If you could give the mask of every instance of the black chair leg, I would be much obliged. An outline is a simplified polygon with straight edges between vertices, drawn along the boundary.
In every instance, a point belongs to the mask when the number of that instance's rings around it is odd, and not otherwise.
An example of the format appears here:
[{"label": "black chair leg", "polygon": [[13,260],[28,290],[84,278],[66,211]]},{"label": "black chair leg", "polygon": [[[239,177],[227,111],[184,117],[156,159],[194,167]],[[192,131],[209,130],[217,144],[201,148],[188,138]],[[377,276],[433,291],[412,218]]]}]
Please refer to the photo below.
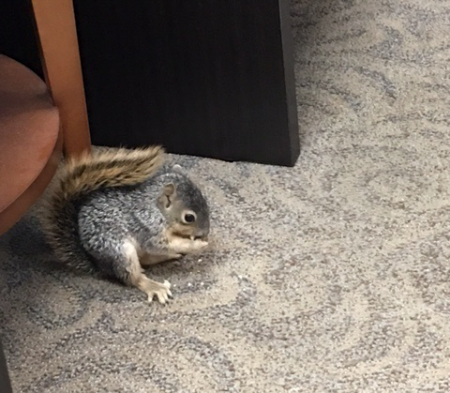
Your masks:
[{"label": "black chair leg", "polygon": [[6,359],[4,355],[3,349],[0,341],[0,393],[12,393],[12,389],[8,372],[7,367]]}]

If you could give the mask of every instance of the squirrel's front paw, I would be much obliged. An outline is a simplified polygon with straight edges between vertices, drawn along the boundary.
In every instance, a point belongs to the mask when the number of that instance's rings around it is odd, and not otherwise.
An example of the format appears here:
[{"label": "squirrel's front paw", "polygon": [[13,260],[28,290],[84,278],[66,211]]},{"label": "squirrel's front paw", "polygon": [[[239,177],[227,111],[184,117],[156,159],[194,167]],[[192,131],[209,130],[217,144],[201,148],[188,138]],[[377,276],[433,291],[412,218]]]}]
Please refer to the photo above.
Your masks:
[{"label": "squirrel's front paw", "polygon": [[140,289],[147,294],[149,303],[152,302],[154,297],[156,296],[158,300],[161,304],[165,304],[171,297],[172,299],[172,294],[170,290],[171,284],[166,280],[162,283],[151,280],[147,278],[140,286],[139,290]]},{"label": "squirrel's front paw", "polygon": [[188,254],[198,252],[204,249],[208,246],[208,242],[198,239],[193,240],[191,239],[179,237],[173,237],[169,242],[168,247],[174,252],[184,254]]},{"label": "squirrel's front paw", "polygon": [[209,242],[198,239],[192,241],[192,251],[195,252],[201,251],[206,248],[208,247],[208,243]]}]

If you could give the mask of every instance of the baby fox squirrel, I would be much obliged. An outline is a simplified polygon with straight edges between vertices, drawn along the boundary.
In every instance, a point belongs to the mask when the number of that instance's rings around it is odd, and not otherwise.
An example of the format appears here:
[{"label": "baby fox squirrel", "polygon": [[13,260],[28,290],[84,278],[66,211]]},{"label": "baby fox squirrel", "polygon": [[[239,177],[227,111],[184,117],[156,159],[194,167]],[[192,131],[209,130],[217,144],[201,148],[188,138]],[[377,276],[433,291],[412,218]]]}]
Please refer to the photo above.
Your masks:
[{"label": "baby fox squirrel", "polygon": [[210,225],[208,203],[199,188],[179,168],[163,169],[164,149],[158,145],[147,148],[131,150],[124,149],[108,150],[94,154],[86,154],[65,163],[59,176],[41,208],[39,216],[44,232],[58,259],[73,268],[92,272],[96,271],[119,280],[124,284],[136,287],[146,294],[150,303],[156,295],[160,303],[166,303],[172,296],[169,282],[160,283],[147,278],[142,268],[167,260],[178,259],[183,255],[201,251],[207,246]]}]

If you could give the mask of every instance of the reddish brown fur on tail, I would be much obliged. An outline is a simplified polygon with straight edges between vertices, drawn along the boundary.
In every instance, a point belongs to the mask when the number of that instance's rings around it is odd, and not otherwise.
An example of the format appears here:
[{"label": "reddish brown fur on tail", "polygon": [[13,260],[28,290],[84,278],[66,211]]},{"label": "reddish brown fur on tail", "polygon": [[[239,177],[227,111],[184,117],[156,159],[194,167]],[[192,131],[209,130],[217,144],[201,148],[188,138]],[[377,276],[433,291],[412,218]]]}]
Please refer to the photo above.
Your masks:
[{"label": "reddish brown fur on tail", "polygon": [[130,150],[126,149],[105,150],[97,153],[83,155],[83,156],[70,160],[65,164],[61,177],[61,193],[66,198],[71,198],[88,193],[103,187],[115,187],[135,185],[143,182],[153,175],[162,164],[164,160],[164,149],[160,146],[151,146],[153,147]]}]

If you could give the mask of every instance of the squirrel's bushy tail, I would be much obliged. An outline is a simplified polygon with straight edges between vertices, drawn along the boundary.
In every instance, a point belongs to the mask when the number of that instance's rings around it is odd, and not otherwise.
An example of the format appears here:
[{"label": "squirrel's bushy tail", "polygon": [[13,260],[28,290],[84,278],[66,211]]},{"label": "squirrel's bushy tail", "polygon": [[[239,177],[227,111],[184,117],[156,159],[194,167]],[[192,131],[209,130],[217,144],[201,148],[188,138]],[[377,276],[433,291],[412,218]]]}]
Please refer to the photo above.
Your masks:
[{"label": "squirrel's bushy tail", "polygon": [[164,149],[158,145],[143,149],[103,149],[97,152],[83,155],[65,162],[47,191],[42,200],[37,212],[45,234],[57,258],[66,265],[77,270],[92,271],[94,266],[79,241],[78,228],[78,214],[75,202],[80,198],[96,190],[103,188],[129,186],[142,183],[154,174],[164,161]]}]

